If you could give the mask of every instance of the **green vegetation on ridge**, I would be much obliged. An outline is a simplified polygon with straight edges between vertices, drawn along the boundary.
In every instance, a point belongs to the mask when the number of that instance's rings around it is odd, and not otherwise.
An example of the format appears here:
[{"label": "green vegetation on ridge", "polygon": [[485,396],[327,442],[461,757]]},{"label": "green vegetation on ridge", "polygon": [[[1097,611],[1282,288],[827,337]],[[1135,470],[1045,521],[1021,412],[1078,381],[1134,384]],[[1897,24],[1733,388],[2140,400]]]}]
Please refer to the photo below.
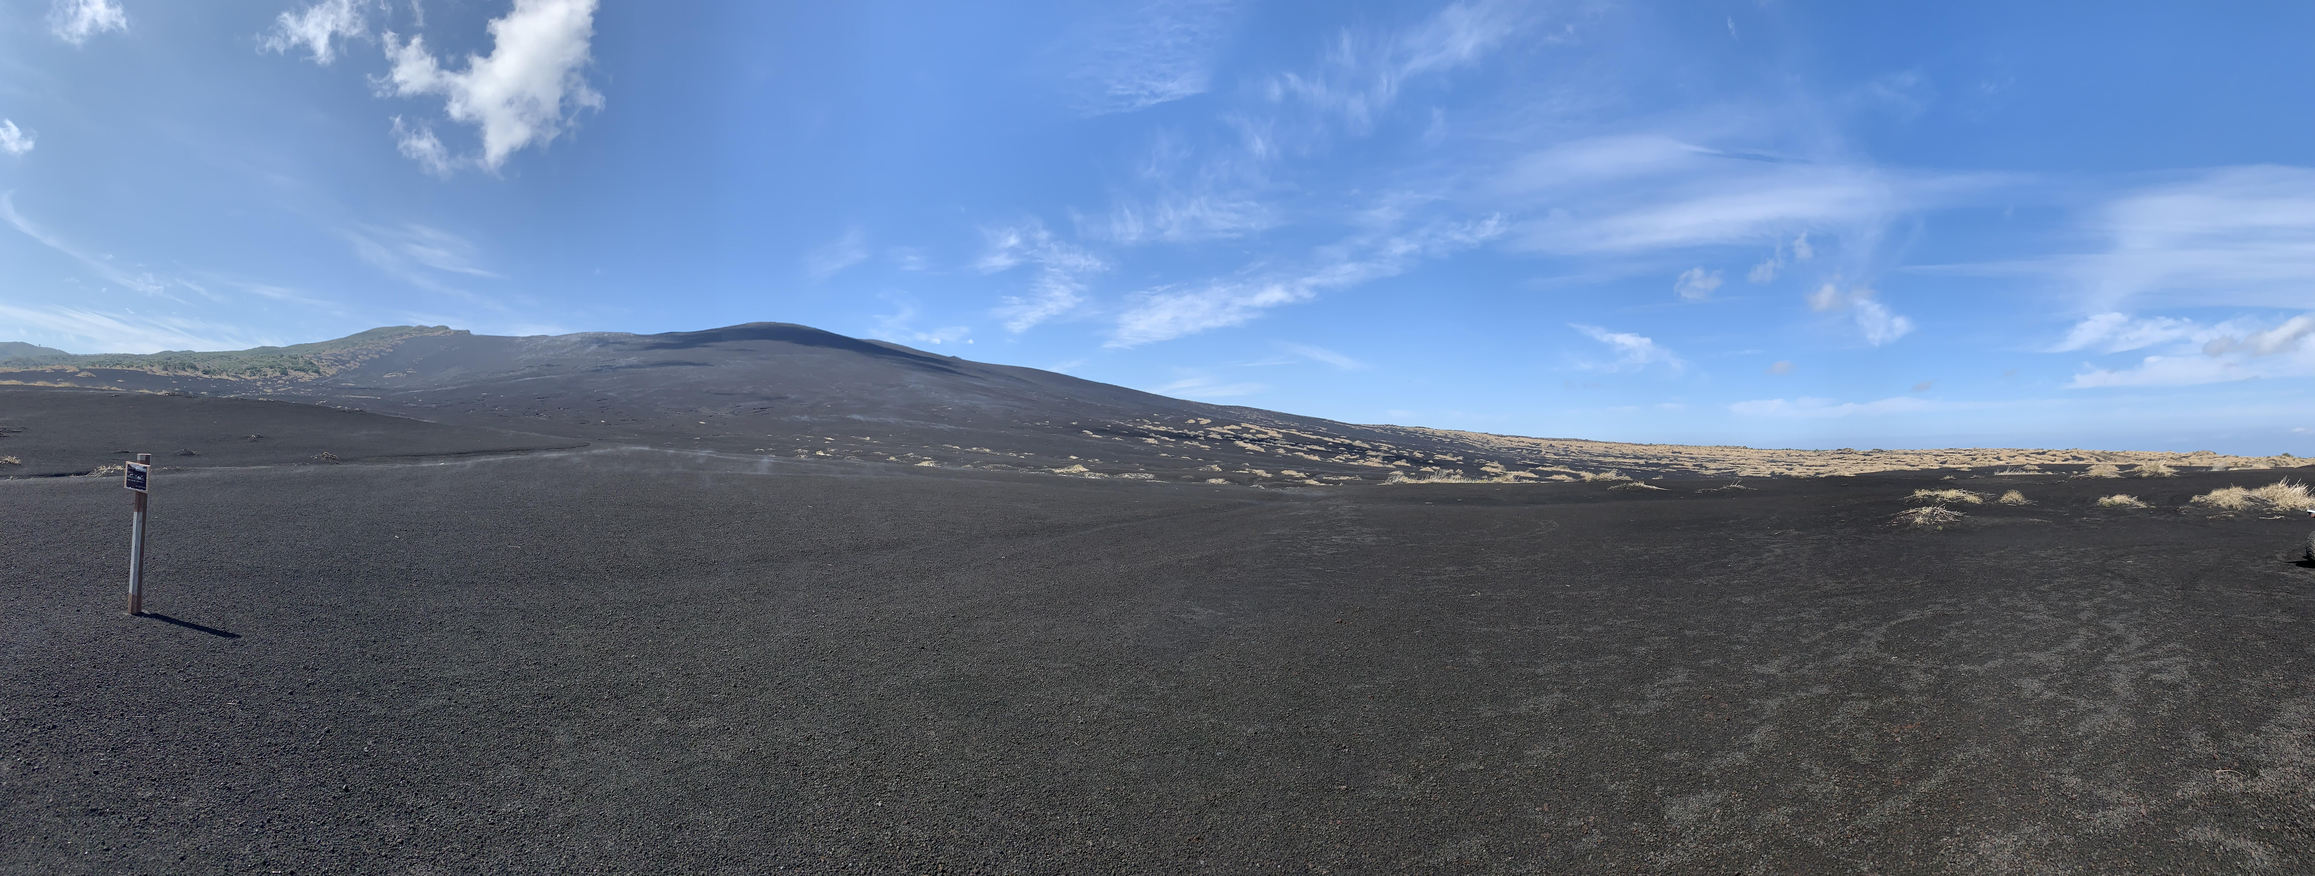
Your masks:
[{"label": "green vegetation on ridge", "polygon": [[334,340],[277,347],[269,346],[233,351],[166,351],[149,354],[70,354],[31,345],[14,345],[8,350],[0,350],[0,371],[114,369],[159,374],[195,376],[228,379],[251,379],[276,377],[306,379],[323,376],[414,337],[460,333],[446,326],[396,326],[376,328]]}]

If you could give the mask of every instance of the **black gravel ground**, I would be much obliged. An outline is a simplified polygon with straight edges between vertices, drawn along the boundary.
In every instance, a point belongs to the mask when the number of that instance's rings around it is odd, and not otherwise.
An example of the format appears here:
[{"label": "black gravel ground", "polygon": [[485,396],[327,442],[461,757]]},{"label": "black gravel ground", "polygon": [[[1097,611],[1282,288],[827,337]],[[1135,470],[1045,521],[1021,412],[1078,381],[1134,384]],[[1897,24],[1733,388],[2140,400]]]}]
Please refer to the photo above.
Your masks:
[{"label": "black gravel ground", "polygon": [[[2184,515],[2184,498],[2222,483],[2271,483],[2274,471],[2133,482],[1988,478],[1962,486],[2024,489],[2039,505],[1976,508],[1958,529],[1919,533],[1887,525],[1919,478],[1765,482],[1749,493],[1612,492],[1596,484],[1277,490],[996,475],[637,450],[588,449],[442,461],[174,470],[154,497],[147,618],[122,614],[128,497],[114,482],[74,478],[0,479],[0,873],[977,871],[984,872],[2306,872],[2315,868],[2315,570],[2292,564],[2311,521]],[[2163,508],[2099,512],[2092,497],[2127,490]]]},{"label": "black gravel ground", "polygon": [[0,478],[74,475],[131,459],[135,453],[150,453],[164,469],[412,458],[584,446],[586,441],[472,426],[449,425],[346,409],[274,401],[32,387],[0,386],[0,457],[17,461],[0,464]]}]

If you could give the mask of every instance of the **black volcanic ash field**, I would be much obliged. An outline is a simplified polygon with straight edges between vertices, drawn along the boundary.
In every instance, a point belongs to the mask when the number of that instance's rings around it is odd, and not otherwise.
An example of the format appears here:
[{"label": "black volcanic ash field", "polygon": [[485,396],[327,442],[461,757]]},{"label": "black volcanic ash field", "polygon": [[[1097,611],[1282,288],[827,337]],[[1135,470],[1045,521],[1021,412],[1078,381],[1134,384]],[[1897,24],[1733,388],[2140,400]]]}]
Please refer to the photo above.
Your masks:
[{"label": "black volcanic ash field", "polygon": [[[2307,645],[2315,572],[2282,561],[2309,522],[2181,516],[2185,497],[2225,482],[2267,483],[2273,471],[2125,483],[2162,511],[2089,511],[2117,483],[2000,477],[2041,504],[1977,510],[1959,530],[1915,533],[1886,525],[1924,476],[1763,482],[1755,492],[1612,491],[1599,484],[1251,489],[594,447],[453,458],[160,470],[156,475],[148,608],[179,623],[121,614],[128,500],[114,478],[0,479],[0,873],[977,871],[986,872],[2047,872],[2304,871],[2315,866],[2315,656]],[[442,454],[460,443],[417,426],[406,437]],[[349,456],[393,454],[348,438]]]}]

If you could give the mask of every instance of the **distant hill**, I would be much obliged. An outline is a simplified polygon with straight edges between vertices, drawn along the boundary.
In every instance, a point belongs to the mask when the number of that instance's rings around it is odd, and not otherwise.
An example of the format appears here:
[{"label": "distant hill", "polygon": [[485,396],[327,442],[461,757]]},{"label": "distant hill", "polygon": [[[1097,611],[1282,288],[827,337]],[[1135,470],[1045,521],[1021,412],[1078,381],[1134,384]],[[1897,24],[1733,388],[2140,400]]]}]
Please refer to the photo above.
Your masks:
[{"label": "distant hill", "polygon": [[1511,437],[1397,426],[1351,424],[1273,411],[1187,401],[1036,369],[976,362],[786,323],[752,323],[702,331],[646,335],[603,333],[518,337],[478,335],[442,326],[390,326],[331,341],[237,351],[78,356],[18,343],[0,350],[30,350],[25,361],[0,363],[0,382],[288,400],[608,443],[731,453],[891,462],[925,467],[1034,471],[1078,476],[1307,485],[1385,481],[1616,481],[1611,470],[1634,476],[1762,476],[2158,459],[2183,465],[2245,464],[2232,458],[2088,451],[1774,451]]},{"label": "distant hill", "polygon": [[408,338],[439,334],[465,334],[443,326],[401,326],[374,329],[336,340],[281,347],[259,347],[245,350],[214,352],[171,351],[149,354],[70,354],[63,351],[16,342],[0,342],[0,364],[44,366],[62,370],[109,369],[157,375],[176,375],[235,380],[266,378],[306,379],[328,375]]},{"label": "distant hill", "polygon": [[54,361],[70,357],[72,355],[61,350],[16,341],[0,341],[0,363],[23,364],[31,364]]}]

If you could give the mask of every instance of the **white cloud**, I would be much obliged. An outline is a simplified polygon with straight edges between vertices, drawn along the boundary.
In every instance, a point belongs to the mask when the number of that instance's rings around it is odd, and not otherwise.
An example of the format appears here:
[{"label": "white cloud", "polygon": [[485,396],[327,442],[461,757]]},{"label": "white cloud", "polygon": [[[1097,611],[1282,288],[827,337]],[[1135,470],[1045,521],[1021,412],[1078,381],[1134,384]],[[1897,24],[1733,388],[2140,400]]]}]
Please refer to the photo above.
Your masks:
[{"label": "white cloud", "polygon": [[165,350],[234,350],[256,346],[267,341],[251,338],[230,327],[190,319],[133,313],[112,307],[102,311],[62,306],[39,308],[18,306],[0,301],[0,336],[19,337],[45,335],[63,339],[52,342],[91,352],[150,353]]},{"label": "white cloud", "polygon": [[[2142,358],[2134,367],[2119,369],[2088,367],[2074,376],[2069,388],[2196,385],[2256,379],[2315,378],[2315,314],[2301,314],[2262,329],[2248,320],[2236,320],[2205,326],[2185,320],[2125,320],[2112,331],[2101,335],[2077,325],[2077,332],[2088,339],[2077,349],[2100,344],[2110,349],[2134,349],[2171,342],[2172,349]],[[2114,324],[2115,320],[2094,317],[2083,326]]]},{"label": "white cloud", "polygon": [[1756,286],[1772,282],[1790,261],[1808,261],[1814,258],[1814,251],[1808,240],[1808,232],[1803,231],[1788,245],[1780,243],[1767,260],[1754,266],[1747,274],[1748,281]]},{"label": "white cloud", "polygon": [[1911,319],[1894,313],[1869,294],[1852,298],[1852,312],[1858,327],[1869,344],[1876,347],[1886,345],[1910,333],[1915,327]]},{"label": "white cloud", "polygon": [[1916,413],[1942,407],[1940,403],[1909,396],[1897,396],[1864,403],[1834,401],[1829,399],[1810,397],[1787,399],[1782,398],[1737,402],[1729,405],[1729,410],[1738,416],[1825,419],[1846,417]]},{"label": "white cloud", "polygon": [[2056,281],[2072,288],[2087,313],[2170,307],[2228,306],[2294,308],[2305,306],[2315,285],[2315,168],[2265,165],[2223,168],[2173,182],[2141,188],[2113,198],[2081,219],[2079,233],[2104,241],[2103,251],[1994,262],[1912,266],[1914,272]]},{"label": "white cloud", "polygon": [[1822,312],[1828,312],[1842,307],[1846,302],[1846,298],[1835,282],[1826,282],[1807,296],[1807,303],[1811,310]]},{"label": "white cloud", "polygon": [[169,282],[147,271],[135,271],[117,265],[111,256],[91,253],[40,227],[17,211],[13,203],[14,192],[0,192],[0,218],[28,237],[80,263],[101,279],[116,286],[145,294],[169,297],[166,292]]},{"label": "white cloud", "polygon": [[1349,356],[1319,346],[1289,342],[1281,342],[1278,347],[1296,356],[1343,370],[1362,370],[1366,368],[1365,364]]},{"label": "white cloud", "polygon": [[841,237],[814,250],[804,258],[804,268],[807,274],[817,280],[824,280],[866,260],[870,254],[864,231],[854,226]]},{"label": "white cloud", "polygon": [[125,13],[116,0],[54,0],[47,20],[52,34],[59,39],[76,46],[81,45],[92,36],[111,31],[126,30],[129,23]]},{"label": "white cloud", "polygon": [[1186,376],[1153,390],[1156,394],[1195,400],[1207,400],[1240,397],[1256,394],[1268,389],[1265,384],[1250,382],[1226,382],[1201,372],[1190,372]]},{"label": "white cloud", "polygon": [[1550,208],[1524,222],[1513,240],[1522,249],[1556,255],[1628,254],[1673,249],[1793,241],[1750,275],[1756,283],[1772,280],[1790,252],[1794,260],[1815,250],[1802,235],[1828,230],[1862,238],[1873,236],[1894,217],[1949,203],[2007,181],[1995,176],[1913,173],[1870,166],[1808,162],[1752,153],[1719,151],[1656,135],[1617,135],[1566,142],[1510,162],[1493,189],[1520,203],[1546,203]]},{"label": "white cloud", "polygon": [[1877,299],[1875,291],[1869,288],[1858,287],[1843,291],[1836,282],[1826,282],[1805,298],[1810,309],[1819,312],[1848,311],[1864,339],[1872,346],[1884,346],[1914,331],[1915,325],[1910,318],[1897,314]]},{"label": "white cloud", "polygon": [[35,146],[34,134],[22,130],[10,119],[0,119],[0,151],[12,155],[23,155],[33,150]]},{"label": "white cloud", "polygon": [[2128,351],[2188,339],[2207,339],[2215,336],[2216,329],[2190,320],[2164,317],[2134,318],[2126,314],[2110,312],[2091,315],[2075,325],[2061,341],[2049,348],[2048,352],[2068,352],[2094,348],[2107,353]]},{"label": "white cloud", "polygon": [[2299,351],[2315,333],[2315,315],[2299,315],[2272,329],[2250,333],[2240,337],[2229,335],[2213,339],[2205,343],[2204,352],[2208,355],[2223,355],[2231,353],[2243,353],[2253,356],[2268,356]]},{"label": "white cloud", "polygon": [[430,174],[440,177],[448,177],[455,168],[455,161],[433,131],[431,126],[423,123],[415,126],[407,125],[401,116],[394,116],[392,120],[392,132],[397,144],[398,151],[405,157],[417,162]]},{"label": "white cloud", "polygon": [[1700,266],[1691,268],[1683,272],[1676,278],[1674,290],[1679,297],[1689,300],[1703,300],[1723,284],[1722,274],[1719,270],[1707,271]]},{"label": "white cloud", "polygon": [[400,226],[360,225],[340,231],[360,258],[387,274],[413,286],[497,307],[504,308],[449,282],[457,277],[465,277],[496,280],[505,278],[501,274],[480,266],[479,248],[464,238],[446,231],[417,223],[407,223]]},{"label": "white cloud", "polygon": [[1194,0],[1180,3],[1152,2],[1101,20],[1088,30],[1073,34],[1068,40],[1080,49],[1072,79],[1087,86],[1079,96],[1079,110],[1089,115],[1129,112],[1202,94],[1211,87],[1214,64],[1231,15],[1231,3],[1214,0]]},{"label": "white cloud", "polygon": [[897,305],[895,312],[878,316],[870,336],[899,343],[933,345],[961,343],[970,344],[970,327],[960,325],[945,326],[929,329],[919,329],[914,325],[919,312],[913,302],[899,296],[885,296]]},{"label": "white cloud", "polygon": [[2096,224],[2110,242],[2106,252],[2087,261],[2085,276],[2093,301],[2111,306],[2129,302],[2159,302],[2195,306],[2228,305],[2285,307],[2304,306],[2315,289],[2315,168],[2262,166],[2222,169],[2185,182],[2139,191],[2108,204]]},{"label": "white cloud", "polygon": [[1154,241],[1178,243],[1237,238],[1276,227],[1281,221],[1271,207],[1250,198],[1206,192],[1170,192],[1147,204],[1128,204],[1115,207],[1100,236],[1128,245]]},{"label": "white cloud", "polygon": [[[558,137],[581,109],[600,109],[605,101],[585,80],[581,72],[589,62],[595,0],[517,0],[513,10],[488,24],[494,46],[487,56],[468,56],[465,71],[446,70],[426,49],[420,36],[404,42],[390,32],[385,37],[386,52],[393,65],[380,90],[402,97],[437,95],[444,99],[447,118],[478,128],[482,143],[476,164],[495,171],[517,150]],[[403,141],[405,155],[412,151],[408,140]]]},{"label": "white cloud", "polygon": [[1651,339],[1637,334],[1611,331],[1597,326],[1571,323],[1570,327],[1609,347],[1616,357],[1612,362],[1587,364],[1588,369],[1610,371],[1630,371],[1643,369],[1652,365],[1661,365],[1673,371],[1683,370],[1685,364],[1680,358]]},{"label": "white cloud", "polygon": [[284,11],[278,15],[274,27],[260,38],[260,49],[284,54],[294,48],[303,47],[314,62],[327,66],[335,60],[337,40],[365,39],[369,35],[367,12],[372,4],[369,0],[319,0],[299,11]]},{"label": "white cloud", "polygon": [[1317,70],[1306,73],[1287,72],[1270,78],[1263,91],[1272,103],[1298,103],[1339,119],[1352,133],[1366,134],[1396,101],[1402,88],[1412,79],[1474,65],[1501,45],[1519,41],[1537,22],[1529,5],[1508,0],[1478,0],[1451,4],[1418,25],[1401,33],[1378,36],[1355,34],[1346,28],[1331,42]]},{"label": "white cloud", "polygon": [[1471,222],[1437,223],[1415,232],[1388,235],[1364,235],[1318,250],[1314,263],[1302,270],[1220,279],[1189,288],[1165,287],[1147,291],[1119,318],[1106,347],[1130,347],[1245,323],[1276,307],[1311,300],[1324,290],[1353,286],[1403,273],[1421,260],[1464,251],[1500,236],[1505,226],[1499,216]]},{"label": "white cloud", "polygon": [[1108,269],[1107,263],[1087,250],[1059,240],[1040,223],[1034,221],[1016,226],[985,230],[990,247],[975,265],[983,273],[999,273],[1027,263],[1037,267],[1027,295],[1006,297],[994,313],[1005,322],[1007,330],[1016,334],[1077,309],[1084,301],[1084,292],[1090,277]]}]

